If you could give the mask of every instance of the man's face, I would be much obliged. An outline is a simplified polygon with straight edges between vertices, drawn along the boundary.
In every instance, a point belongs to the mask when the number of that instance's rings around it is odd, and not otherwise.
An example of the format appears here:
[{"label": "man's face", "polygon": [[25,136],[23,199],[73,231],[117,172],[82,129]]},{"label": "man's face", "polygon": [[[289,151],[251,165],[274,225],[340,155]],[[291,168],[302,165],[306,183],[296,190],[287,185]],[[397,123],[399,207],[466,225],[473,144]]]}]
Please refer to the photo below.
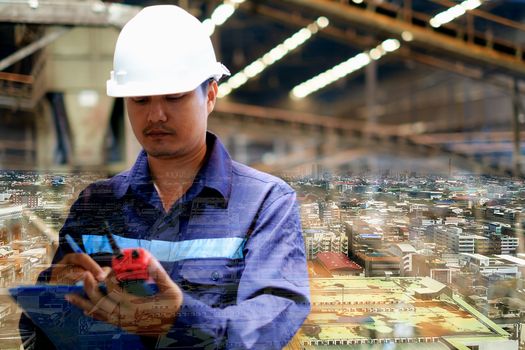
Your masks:
[{"label": "man's face", "polygon": [[205,143],[205,133],[207,126],[207,118],[213,109],[215,103],[217,91],[217,83],[213,80],[205,90],[201,86],[190,92],[166,95],[129,97],[125,99],[129,117],[134,134],[149,156],[164,159],[179,157],[191,154],[198,151]]}]

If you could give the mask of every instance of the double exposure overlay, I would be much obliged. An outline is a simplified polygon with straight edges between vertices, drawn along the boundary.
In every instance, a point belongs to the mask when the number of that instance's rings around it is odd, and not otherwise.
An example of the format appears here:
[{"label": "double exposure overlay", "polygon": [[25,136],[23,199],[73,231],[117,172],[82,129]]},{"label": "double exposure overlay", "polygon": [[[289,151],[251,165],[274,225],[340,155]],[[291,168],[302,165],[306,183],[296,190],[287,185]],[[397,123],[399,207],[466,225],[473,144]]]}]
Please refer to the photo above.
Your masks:
[{"label": "double exposure overlay", "polygon": [[[0,349],[161,349],[416,350],[525,350],[525,146],[525,0],[28,0],[0,0]],[[63,258],[89,256],[89,268]]]}]

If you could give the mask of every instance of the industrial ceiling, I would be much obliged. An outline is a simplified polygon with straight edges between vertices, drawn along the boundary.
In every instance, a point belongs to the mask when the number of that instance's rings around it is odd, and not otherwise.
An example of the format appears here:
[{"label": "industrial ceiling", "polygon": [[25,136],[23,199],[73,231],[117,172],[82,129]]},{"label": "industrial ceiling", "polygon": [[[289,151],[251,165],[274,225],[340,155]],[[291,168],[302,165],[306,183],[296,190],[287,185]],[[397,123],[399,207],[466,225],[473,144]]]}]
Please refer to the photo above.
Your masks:
[{"label": "industrial ceiling", "polygon": [[317,0],[147,1],[89,1],[30,0],[26,1],[0,1],[0,79],[3,83],[0,101],[4,108],[22,114],[34,109],[47,91],[45,83],[38,81],[39,70],[45,65],[45,56],[38,53],[73,27],[120,27],[143,6],[170,3],[183,6],[203,21],[215,24],[212,38],[220,61],[230,69],[232,77],[221,82],[222,97],[217,112],[226,120],[255,120],[305,129],[327,130],[343,136],[372,139],[380,143],[411,145],[425,152],[438,152],[509,174],[522,175],[520,134],[525,112],[521,95],[525,89],[525,0],[456,1],[442,0]]}]

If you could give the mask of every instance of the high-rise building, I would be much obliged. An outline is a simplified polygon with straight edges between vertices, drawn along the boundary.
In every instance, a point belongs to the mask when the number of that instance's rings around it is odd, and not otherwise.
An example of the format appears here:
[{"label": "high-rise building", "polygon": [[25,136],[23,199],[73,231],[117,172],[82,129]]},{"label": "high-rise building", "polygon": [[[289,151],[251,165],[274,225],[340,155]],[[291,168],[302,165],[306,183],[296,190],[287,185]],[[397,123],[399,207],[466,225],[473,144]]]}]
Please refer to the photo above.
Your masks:
[{"label": "high-rise building", "polygon": [[329,252],[342,253],[346,255],[348,254],[348,240],[344,233],[338,233],[322,229],[307,229],[303,231],[306,248],[307,259],[312,260],[316,258],[318,253],[323,252]]},{"label": "high-rise building", "polygon": [[462,228],[454,226],[450,226],[437,226],[434,230],[434,240],[443,252],[450,253],[476,253],[485,254],[492,251],[491,240],[487,237],[464,232]]},{"label": "high-rise building", "polygon": [[505,235],[491,235],[491,250],[492,254],[515,254],[518,248],[519,242],[519,238]]},{"label": "high-rise building", "polygon": [[41,198],[39,195],[33,194],[15,194],[11,196],[11,201],[16,205],[24,205],[28,208],[36,208],[40,206],[41,206]]},{"label": "high-rise building", "polygon": [[300,210],[301,220],[304,226],[308,227],[317,226],[321,223],[320,219],[319,210],[319,206],[317,202],[312,203],[301,203]]},{"label": "high-rise building", "polygon": [[378,250],[382,248],[383,244],[383,231],[360,220],[355,220],[351,222],[345,222],[345,231],[348,238],[349,250],[349,256],[355,256],[359,252],[366,252],[372,250]]},{"label": "high-rise building", "polygon": [[330,201],[330,202],[320,204],[319,207],[319,215],[323,224],[329,225],[331,224],[340,222],[340,210],[338,206],[337,206],[335,202]]}]

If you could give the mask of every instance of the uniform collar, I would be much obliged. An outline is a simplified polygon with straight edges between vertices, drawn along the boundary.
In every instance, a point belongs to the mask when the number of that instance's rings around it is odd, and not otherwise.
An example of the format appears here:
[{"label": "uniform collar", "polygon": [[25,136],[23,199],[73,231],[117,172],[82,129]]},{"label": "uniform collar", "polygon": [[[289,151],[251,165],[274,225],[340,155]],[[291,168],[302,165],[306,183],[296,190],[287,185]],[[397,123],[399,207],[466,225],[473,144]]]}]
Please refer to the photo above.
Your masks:
[{"label": "uniform collar", "polygon": [[[205,162],[197,174],[193,184],[186,194],[186,197],[190,199],[199,195],[210,197],[219,195],[227,203],[230,197],[231,192],[232,170],[232,160],[225,147],[216,135],[207,131],[206,136],[207,149]],[[127,192],[131,191],[136,194],[150,194],[153,190],[153,186],[146,153],[143,149],[139,154],[136,161],[118,189],[116,195],[122,198]]]}]

